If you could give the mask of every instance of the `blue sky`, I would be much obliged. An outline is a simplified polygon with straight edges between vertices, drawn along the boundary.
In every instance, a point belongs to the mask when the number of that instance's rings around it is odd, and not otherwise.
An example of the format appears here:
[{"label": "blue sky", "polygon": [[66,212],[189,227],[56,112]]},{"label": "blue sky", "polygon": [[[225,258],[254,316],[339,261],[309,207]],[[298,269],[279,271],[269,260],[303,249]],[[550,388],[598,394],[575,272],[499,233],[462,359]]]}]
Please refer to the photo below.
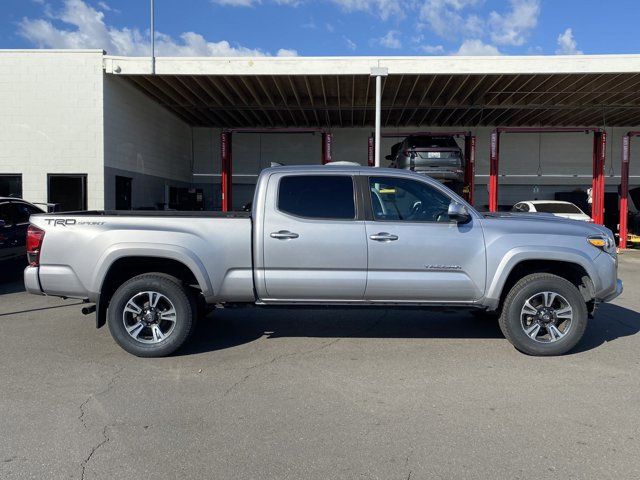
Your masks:
[{"label": "blue sky", "polygon": [[[158,55],[392,55],[573,54],[638,53],[640,49],[638,0],[614,0],[604,5],[600,0],[155,0]],[[2,0],[0,10],[0,48],[102,48],[112,54],[133,55],[148,55],[149,31],[149,1],[142,0]]]}]

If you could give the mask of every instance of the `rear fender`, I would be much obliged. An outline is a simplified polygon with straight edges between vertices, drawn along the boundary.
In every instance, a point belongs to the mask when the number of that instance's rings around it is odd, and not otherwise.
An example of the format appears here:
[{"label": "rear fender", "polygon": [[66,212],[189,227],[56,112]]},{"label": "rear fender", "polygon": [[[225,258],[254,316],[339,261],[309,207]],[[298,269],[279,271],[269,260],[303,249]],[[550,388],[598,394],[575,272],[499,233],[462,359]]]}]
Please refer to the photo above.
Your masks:
[{"label": "rear fender", "polygon": [[204,266],[199,258],[192,251],[180,246],[169,244],[158,244],[148,245],[137,243],[120,243],[110,246],[101,256],[97,263],[98,267],[94,273],[91,283],[91,292],[93,292],[94,298],[97,298],[101,290],[104,280],[112,265],[118,260],[125,257],[141,257],[164,258],[174,260],[183,264],[190,269],[196,279],[205,298],[212,297],[214,292],[212,288],[211,281]]}]

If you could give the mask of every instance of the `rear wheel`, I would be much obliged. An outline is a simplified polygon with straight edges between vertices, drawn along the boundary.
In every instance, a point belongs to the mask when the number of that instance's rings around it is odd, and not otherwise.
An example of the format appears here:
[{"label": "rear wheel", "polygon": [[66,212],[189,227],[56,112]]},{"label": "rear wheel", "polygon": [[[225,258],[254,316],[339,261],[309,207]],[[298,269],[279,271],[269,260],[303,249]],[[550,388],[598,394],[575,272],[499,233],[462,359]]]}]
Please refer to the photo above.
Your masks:
[{"label": "rear wheel", "polygon": [[499,323],[503,334],[518,350],[531,355],[546,356],[561,355],[572,349],[581,339],[586,328],[588,316],[586,304],[578,289],[566,279],[551,274],[541,273],[526,276],[515,284],[505,299]]},{"label": "rear wheel", "polygon": [[195,323],[195,310],[194,303],[189,294],[179,280],[164,274],[149,273],[137,276],[122,284],[113,295],[108,310],[108,324],[110,332],[115,341],[126,351],[140,357],[160,357],[170,355],[185,343],[193,331]]}]

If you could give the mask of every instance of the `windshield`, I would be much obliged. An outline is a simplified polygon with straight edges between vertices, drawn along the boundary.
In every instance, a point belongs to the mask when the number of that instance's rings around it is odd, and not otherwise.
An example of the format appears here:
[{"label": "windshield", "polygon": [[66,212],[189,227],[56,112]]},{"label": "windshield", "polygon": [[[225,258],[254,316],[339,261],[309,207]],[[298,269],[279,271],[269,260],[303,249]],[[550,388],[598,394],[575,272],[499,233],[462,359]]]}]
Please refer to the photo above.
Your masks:
[{"label": "windshield", "polygon": [[536,203],[535,208],[537,212],[550,213],[580,214],[584,213],[580,209],[572,204],[568,203]]}]

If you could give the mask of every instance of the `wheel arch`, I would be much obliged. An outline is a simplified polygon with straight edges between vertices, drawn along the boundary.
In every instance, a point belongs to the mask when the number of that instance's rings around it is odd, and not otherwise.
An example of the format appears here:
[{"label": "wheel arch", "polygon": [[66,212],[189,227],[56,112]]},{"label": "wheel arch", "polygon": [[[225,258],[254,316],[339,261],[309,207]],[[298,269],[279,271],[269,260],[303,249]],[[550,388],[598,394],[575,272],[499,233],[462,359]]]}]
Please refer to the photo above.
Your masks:
[{"label": "wheel arch", "polygon": [[595,296],[597,275],[593,268],[593,260],[584,253],[579,251],[568,249],[561,249],[532,252],[528,249],[514,249],[504,256],[494,275],[493,280],[489,287],[486,297],[488,305],[494,309],[499,307],[509,291],[517,281],[527,275],[534,273],[550,273],[566,279],[575,285],[579,290],[586,302],[592,301]]},{"label": "wheel arch", "polygon": [[105,324],[107,307],[113,294],[121,284],[139,274],[154,272],[170,275],[200,290],[205,298],[210,297],[213,293],[210,280],[203,265],[198,258],[187,253],[186,249],[180,247],[173,246],[169,249],[155,247],[151,249],[147,248],[133,248],[129,247],[117,249],[107,252],[98,263],[101,267],[96,271],[92,285],[96,295],[96,327],[99,328]]}]

